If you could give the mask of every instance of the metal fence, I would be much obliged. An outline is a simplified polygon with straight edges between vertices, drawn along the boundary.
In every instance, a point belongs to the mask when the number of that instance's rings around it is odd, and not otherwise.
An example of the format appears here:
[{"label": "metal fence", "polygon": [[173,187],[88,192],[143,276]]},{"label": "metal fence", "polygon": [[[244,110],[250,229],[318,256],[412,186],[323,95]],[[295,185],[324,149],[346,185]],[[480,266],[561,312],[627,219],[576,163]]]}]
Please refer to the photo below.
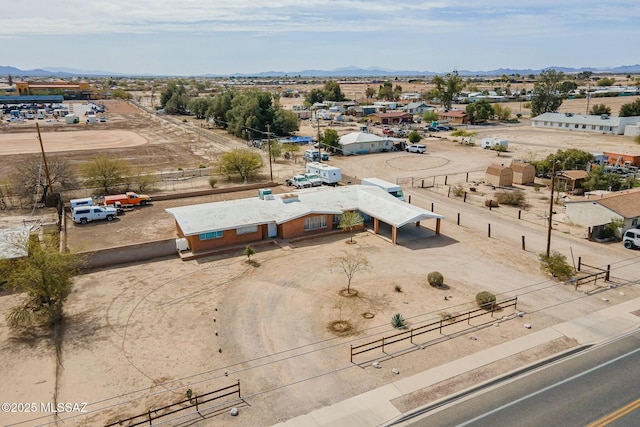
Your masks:
[{"label": "metal fence", "polygon": [[[471,309],[447,319],[442,319],[428,324],[395,334],[383,337],[380,339],[363,344],[350,347],[350,360],[352,364],[354,356],[379,349],[385,354],[385,347],[397,343],[408,340],[412,344],[414,344],[414,338],[432,332],[438,331],[440,335],[443,335],[443,329],[447,329],[454,325],[466,321],[469,326],[471,319],[488,315],[493,317],[494,311],[512,307],[516,310],[517,300],[517,296],[515,297],[491,304],[491,308],[481,308]],[[476,325],[466,329],[471,330],[476,328]]]}]

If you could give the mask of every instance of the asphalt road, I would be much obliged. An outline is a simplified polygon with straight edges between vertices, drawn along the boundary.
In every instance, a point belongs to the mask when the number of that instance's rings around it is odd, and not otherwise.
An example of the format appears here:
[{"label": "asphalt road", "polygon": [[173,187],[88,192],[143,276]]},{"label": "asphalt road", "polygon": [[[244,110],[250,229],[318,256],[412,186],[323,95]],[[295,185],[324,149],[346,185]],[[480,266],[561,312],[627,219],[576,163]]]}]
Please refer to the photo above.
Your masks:
[{"label": "asphalt road", "polygon": [[450,426],[595,426],[640,426],[640,387],[638,383],[640,376],[640,331],[592,348],[489,389],[459,400],[439,409],[420,415],[399,425],[419,427]]}]

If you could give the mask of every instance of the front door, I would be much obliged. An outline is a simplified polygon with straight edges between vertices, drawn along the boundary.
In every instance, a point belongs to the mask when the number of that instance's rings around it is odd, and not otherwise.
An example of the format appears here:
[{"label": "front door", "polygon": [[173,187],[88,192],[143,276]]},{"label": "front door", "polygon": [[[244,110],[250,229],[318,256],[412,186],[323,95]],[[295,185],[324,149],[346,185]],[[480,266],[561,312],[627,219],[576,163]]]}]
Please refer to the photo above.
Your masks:
[{"label": "front door", "polygon": [[277,237],[277,227],[276,223],[268,223],[268,237],[271,238]]}]

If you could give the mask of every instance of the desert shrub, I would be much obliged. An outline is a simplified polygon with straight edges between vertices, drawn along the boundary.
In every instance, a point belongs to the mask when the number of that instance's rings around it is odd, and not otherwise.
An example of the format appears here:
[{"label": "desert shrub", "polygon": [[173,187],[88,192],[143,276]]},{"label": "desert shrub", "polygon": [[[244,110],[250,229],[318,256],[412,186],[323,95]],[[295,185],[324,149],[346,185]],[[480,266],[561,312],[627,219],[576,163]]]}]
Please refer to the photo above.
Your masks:
[{"label": "desert shrub", "polygon": [[470,137],[475,135],[476,133],[471,131],[461,130],[463,129],[459,129],[452,132],[451,135],[455,137]]},{"label": "desert shrub", "polygon": [[498,207],[499,205],[498,201],[497,200],[489,199],[487,201],[486,199],[484,203],[485,207]]},{"label": "desert shrub", "polygon": [[397,313],[392,317],[391,322],[394,328],[401,328],[405,326],[405,320],[401,314]]},{"label": "desert shrub", "polygon": [[434,287],[441,287],[444,283],[444,279],[443,275],[439,272],[437,271],[433,271],[428,274],[427,278],[430,285]]},{"label": "desert shrub", "polygon": [[526,196],[523,190],[516,190],[514,191],[501,191],[496,194],[496,198],[498,203],[504,205],[508,205],[522,207],[526,206]]},{"label": "desert shrub", "polygon": [[395,292],[401,293],[402,291],[402,287],[399,285],[395,285],[394,288]]},{"label": "desert shrub", "polygon": [[487,291],[482,291],[477,294],[475,298],[476,302],[480,307],[490,309],[493,307],[496,301],[496,296],[493,294]]},{"label": "desert shrub", "polygon": [[198,165],[199,166],[197,167],[202,169],[207,167],[207,165],[203,163],[201,163]]},{"label": "desert shrub", "polygon": [[554,251],[548,256],[544,253],[539,255],[542,264],[542,268],[553,276],[557,278],[562,280],[566,280],[570,278],[573,274],[573,270],[567,262],[566,258],[567,257],[556,251]]},{"label": "desert shrub", "polygon": [[408,135],[408,139],[412,144],[420,142],[422,138],[418,132],[417,131],[413,131]]},{"label": "desert shrub", "polygon": [[462,197],[464,193],[464,188],[461,184],[457,184],[456,186],[452,188],[452,189],[454,196],[458,197]]},{"label": "desert shrub", "polygon": [[213,188],[214,188],[217,183],[217,178],[213,176],[210,176],[208,180],[208,182],[212,189]]}]

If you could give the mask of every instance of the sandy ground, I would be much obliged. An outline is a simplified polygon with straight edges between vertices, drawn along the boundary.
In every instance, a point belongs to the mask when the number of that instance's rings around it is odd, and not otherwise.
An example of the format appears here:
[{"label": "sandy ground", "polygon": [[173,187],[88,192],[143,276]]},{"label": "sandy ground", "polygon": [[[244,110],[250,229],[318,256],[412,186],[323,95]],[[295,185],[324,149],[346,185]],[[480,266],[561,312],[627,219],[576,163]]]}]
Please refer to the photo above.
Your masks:
[{"label": "sandy ground", "polygon": [[[132,131],[116,130],[93,130],[91,131],[82,131],[58,133],[48,133],[43,140],[43,144],[46,148],[46,152],[61,152],[81,150],[90,150],[115,149],[138,146],[149,143],[146,138]],[[0,156],[28,153],[40,153],[41,151],[37,135],[23,133],[19,134],[10,134],[0,135]]]},{"label": "sandy ground", "polygon": [[[627,251],[618,244],[606,245],[585,241],[580,230],[554,222],[553,247],[569,257],[571,253],[594,266],[612,265],[614,288],[597,290],[592,284],[578,291],[550,280],[540,270],[536,255],[544,250],[546,239],[544,212],[550,194],[527,189],[531,206],[518,221],[516,208],[483,209],[482,200],[491,196],[489,187],[478,185],[478,193],[467,200],[447,196],[444,183],[464,182],[468,171],[472,180],[481,180],[486,165],[575,146],[594,152],[615,143],[618,150],[636,150],[630,139],[536,130],[526,127],[494,127],[482,131],[488,135],[509,137],[511,151],[500,156],[476,147],[462,146],[444,134],[426,140],[428,154],[391,153],[331,159],[346,175],[358,178],[373,175],[402,182],[413,203],[445,215],[440,237],[432,237],[434,224],[428,222],[419,228],[407,226],[400,231],[398,246],[389,244],[390,229],[382,227],[382,237],[363,232],[355,235],[356,245],[345,245],[346,236],[334,236],[259,248],[252,265],[239,253],[187,262],[171,259],[92,272],[79,276],[65,308],[67,319],[58,374],[56,370],[56,352],[49,338],[19,339],[8,332],[3,316],[20,295],[0,294],[0,375],[3,379],[0,402],[88,402],[87,413],[66,421],[65,425],[100,425],[183,399],[188,388],[199,394],[240,381],[245,404],[240,405],[240,417],[233,418],[224,413],[196,425],[262,426],[288,419],[398,379],[390,370],[397,367],[403,377],[531,332],[521,325],[530,322],[536,330],[639,296],[636,251]],[[474,331],[475,341],[467,335],[452,337],[463,326],[452,327],[447,333],[451,338],[435,345],[439,335],[424,336],[425,351],[404,342],[387,349],[395,358],[376,351],[349,360],[349,347],[395,333],[389,322],[392,315],[400,312],[413,328],[438,319],[443,312],[456,313],[472,307],[475,293],[487,289],[502,298],[518,295],[518,308],[527,315]],[[70,228],[71,248],[77,250],[124,235],[133,243],[173,234],[172,221],[163,211],[170,203],[160,203],[128,214],[111,224]],[[329,259],[345,250],[364,252],[370,261],[371,271],[356,275],[352,284],[359,296],[346,298],[337,294],[346,284],[346,278]],[[397,401],[398,408],[409,409],[484,378],[477,373]],[[513,360],[487,366],[487,373],[496,374],[572,345],[571,336]],[[43,422],[54,418],[40,411],[30,414],[0,413],[1,425],[44,417]],[[329,322],[348,319],[354,330],[342,337],[328,330]],[[446,288],[434,289],[427,284],[426,274],[435,270],[444,273]],[[278,162],[277,171],[297,170],[301,164]],[[370,368],[371,360],[382,360],[383,370]],[[420,189],[421,179],[430,180],[435,185]],[[527,237],[527,250],[521,250],[521,236]],[[462,213],[462,225],[456,225],[456,213]],[[493,224],[491,239],[487,235],[487,224]],[[513,314],[508,308],[498,316]],[[582,290],[598,291],[588,296]],[[363,313],[375,314],[370,320]]]}]

